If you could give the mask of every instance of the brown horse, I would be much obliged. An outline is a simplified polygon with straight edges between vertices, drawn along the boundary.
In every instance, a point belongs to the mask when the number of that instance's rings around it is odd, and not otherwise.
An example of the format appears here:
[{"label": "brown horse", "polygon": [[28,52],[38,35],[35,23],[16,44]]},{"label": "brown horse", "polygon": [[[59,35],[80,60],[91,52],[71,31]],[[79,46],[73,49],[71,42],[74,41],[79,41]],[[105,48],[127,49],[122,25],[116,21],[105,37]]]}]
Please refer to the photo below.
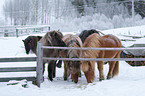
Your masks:
[{"label": "brown horse", "polygon": [[[121,48],[121,42],[116,36],[110,35],[99,36],[97,33],[95,33],[86,38],[85,43],[84,41],[83,47],[87,47],[98,48],[107,47],[111,48],[112,47]],[[85,58],[119,58],[121,50],[120,52],[120,50],[114,51],[116,50],[112,51],[98,50],[83,50],[82,52],[82,56],[80,57]],[[81,68],[83,72],[84,72],[88,83],[91,83],[94,79],[94,71],[95,61],[82,61]],[[109,65],[109,71],[107,77],[107,79],[109,79],[118,74],[119,72],[119,61],[108,61]],[[97,61],[99,73],[99,79],[100,81],[105,79],[104,76],[103,70],[103,66],[104,62],[102,61]]]},{"label": "brown horse", "polygon": [[[62,41],[63,36],[61,32],[57,31],[51,31],[49,32],[48,32],[41,38],[39,42],[40,42],[44,45],[42,46],[56,46],[65,47],[66,46],[63,40]],[[58,60],[46,60],[42,61],[44,62],[43,67],[43,71],[44,73],[45,65],[44,64],[47,63],[48,63],[48,76],[51,81],[52,81],[55,76],[56,65],[56,61]],[[43,57],[59,57],[60,55],[60,50],[56,49],[43,49]]]},{"label": "brown horse", "polygon": [[[71,76],[72,80],[76,83],[78,82],[78,78],[80,74],[80,61],[65,61],[64,59],[64,81],[65,79],[66,81],[71,73]],[[82,42],[80,38],[78,36],[69,34],[63,37],[63,41],[64,41],[67,47],[82,47]],[[70,50],[63,51],[61,52],[61,56],[64,58],[79,58],[81,56],[81,52],[82,51],[78,50],[68,49]]]},{"label": "brown horse", "polygon": [[[36,51],[37,47],[37,42],[43,37],[41,36],[29,36],[24,40],[22,40],[24,44],[25,48],[26,54],[29,54],[30,50],[36,55],[37,55],[37,51],[36,53],[37,49]],[[60,68],[61,68],[62,62],[62,60],[59,60],[58,64],[57,62],[57,67]],[[61,32],[60,34],[62,35]]]},{"label": "brown horse", "polygon": [[[24,42],[25,49],[27,54],[29,54],[29,51],[32,50],[32,52],[36,54],[37,56],[37,42],[39,41],[45,46],[65,46],[65,43],[62,41],[63,35],[61,32],[57,31],[49,31],[51,32],[47,32],[43,37],[39,36],[28,36],[25,40],[21,40]],[[52,81],[55,76],[56,62],[56,60],[44,60],[43,63],[43,74],[45,70],[45,63],[48,63],[48,76],[51,81]],[[59,50],[56,50],[52,49],[54,50],[50,49],[52,50],[48,49],[44,49],[43,54],[44,57],[59,57],[60,55]]]},{"label": "brown horse", "polygon": [[31,49],[33,53],[36,54],[38,53],[36,52],[37,46],[37,42],[43,37],[41,36],[28,36],[25,40],[21,40],[25,43],[24,44],[26,52],[26,54],[30,54],[29,53]]}]

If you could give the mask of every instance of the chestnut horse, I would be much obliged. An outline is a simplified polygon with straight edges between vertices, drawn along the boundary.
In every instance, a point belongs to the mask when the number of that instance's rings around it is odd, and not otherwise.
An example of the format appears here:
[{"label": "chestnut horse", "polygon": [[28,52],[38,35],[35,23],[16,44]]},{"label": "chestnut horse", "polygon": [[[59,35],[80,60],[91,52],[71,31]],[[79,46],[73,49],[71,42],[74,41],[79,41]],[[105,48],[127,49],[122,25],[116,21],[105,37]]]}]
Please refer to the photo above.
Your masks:
[{"label": "chestnut horse", "polygon": [[[76,83],[78,82],[78,78],[80,74],[80,61],[65,61],[64,59],[64,81],[65,79],[66,81],[71,73],[71,76],[72,80]],[[64,41],[67,47],[82,47],[82,42],[80,38],[78,36],[69,34],[67,36],[66,34],[63,38],[63,42]],[[76,50],[70,49],[68,50],[62,51],[61,54],[62,58],[79,58],[81,56],[81,52],[80,50]]]},{"label": "chestnut horse", "polygon": [[[101,48],[103,47],[114,48],[112,47],[121,48],[121,42],[116,36],[112,35],[106,35],[102,36],[102,37],[97,34],[98,33],[93,33],[93,34],[86,38],[85,43],[84,41],[83,47]],[[82,53],[81,57],[84,58],[118,58],[120,57],[120,53],[121,51],[119,50],[115,50],[111,51],[107,50],[109,51],[101,50],[83,50]],[[95,61],[82,61],[81,68],[85,75],[88,83],[91,83],[94,79],[95,72],[94,74]],[[119,61],[108,61],[109,65],[109,71],[107,77],[107,79],[109,79],[118,74],[119,72]],[[106,79],[104,78],[103,67],[104,61],[97,61],[99,73],[99,79],[100,81]]]}]

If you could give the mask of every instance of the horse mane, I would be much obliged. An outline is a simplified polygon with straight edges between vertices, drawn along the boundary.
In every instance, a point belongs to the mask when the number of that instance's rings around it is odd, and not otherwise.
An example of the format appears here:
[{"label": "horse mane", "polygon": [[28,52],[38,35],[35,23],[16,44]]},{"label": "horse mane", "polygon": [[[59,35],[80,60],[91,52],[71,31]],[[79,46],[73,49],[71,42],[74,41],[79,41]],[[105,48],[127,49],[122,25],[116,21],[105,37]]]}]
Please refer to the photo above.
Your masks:
[{"label": "horse mane", "polygon": [[[102,39],[101,36],[96,33],[91,34],[93,35],[88,36],[84,42],[83,47],[90,47],[94,48],[101,47],[102,41],[101,43]],[[100,51],[101,50],[83,50],[82,54],[83,52],[82,56],[86,58],[96,58],[98,55]]]},{"label": "horse mane", "polygon": [[100,35],[99,33],[100,32],[94,29],[90,29],[92,30],[84,30],[80,33],[79,37],[80,37],[83,43],[84,43],[85,39],[90,35],[94,33],[96,33]]},{"label": "horse mane", "polygon": [[[70,34],[69,34],[65,36],[64,37],[63,39],[67,46],[68,47],[82,47],[82,43],[80,38],[78,36]],[[79,58],[81,54],[80,50],[76,50],[70,49],[68,50],[67,51],[67,55],[66,53],[67,56],[65,57],[74,58],[72,57]]]},{"label": "horse mane", "polygon": [[[40,41],[42,43],[44,44],[42,45],[53,46],[58,46],[56,45],[60,46],[64,46],[66,45],[62,42],[59,41],[62,41],[63,35],[61,32],[57,31],[54,30],[54,31],[47,32]],[[55,43],[56,43],[56,44],[55,45]]]},{"label": "horse mane", "polygon": [[[96,48],[97,47],[101,47],[102,41],[101,43],[102,39],[101,36],[99,34],[95,33],[91,34],[93,35],[88,36],[84,42],[83,47],[87,48],[86,47]],[[100,52],[100,50],[82,50],[82,56],[80,57],[85,58],[97,58]],[[87,72],[91,66],[92,71],[93,69],[94,71],[95,61],[82,61],[81,68],[83,72]]]}]

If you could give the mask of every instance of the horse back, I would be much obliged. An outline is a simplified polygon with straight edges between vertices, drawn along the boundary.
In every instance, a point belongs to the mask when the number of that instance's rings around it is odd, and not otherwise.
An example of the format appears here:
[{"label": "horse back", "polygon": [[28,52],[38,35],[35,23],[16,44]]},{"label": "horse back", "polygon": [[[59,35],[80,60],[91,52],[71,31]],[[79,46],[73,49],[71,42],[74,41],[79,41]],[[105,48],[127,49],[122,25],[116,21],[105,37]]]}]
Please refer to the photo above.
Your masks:
[{"label": "horse back", "polygon": [[[120,39],[113,35],[106,35],[102,37],[103,43],[102,42],[102,47],[113,48],[117,48],[115,47],[120,48],[121,48],[121,43]],[[117,54],[121,52],[120,50],[113,51],[111,50],[109,51],[102,51],[100,57],[109,58],[113,58],[111,57],[115,58]],[[103,54],[105,55],[102,55]]]},{"label": "horse back", "polygon": [[102,47],[121,47],[122,45],[121,44],[121,40],[115,36],[113,35],[104,35],[102,38],[103,42]]}]

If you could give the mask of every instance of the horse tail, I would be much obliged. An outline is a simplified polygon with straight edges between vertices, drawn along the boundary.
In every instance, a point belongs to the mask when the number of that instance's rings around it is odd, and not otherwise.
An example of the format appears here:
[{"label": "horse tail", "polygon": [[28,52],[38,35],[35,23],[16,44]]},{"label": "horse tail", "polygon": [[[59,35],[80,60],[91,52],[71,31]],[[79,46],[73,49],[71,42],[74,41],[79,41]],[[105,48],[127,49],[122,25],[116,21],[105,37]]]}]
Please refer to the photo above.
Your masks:
[{"label": "horse tail", "polygon": [[[118,75],[119,71],[119,61],[116,61],[115,66],[113,72],[113,76],[114,76]],[[116,58],[119,58],[120,56],[121,51],[120,50],[116,56]]]},{"label": "horse tail", "polygon": [[116,62],[113,72],[113,77],[117,75],[118,75],[119,71],[119,61],[116,61]]}]

